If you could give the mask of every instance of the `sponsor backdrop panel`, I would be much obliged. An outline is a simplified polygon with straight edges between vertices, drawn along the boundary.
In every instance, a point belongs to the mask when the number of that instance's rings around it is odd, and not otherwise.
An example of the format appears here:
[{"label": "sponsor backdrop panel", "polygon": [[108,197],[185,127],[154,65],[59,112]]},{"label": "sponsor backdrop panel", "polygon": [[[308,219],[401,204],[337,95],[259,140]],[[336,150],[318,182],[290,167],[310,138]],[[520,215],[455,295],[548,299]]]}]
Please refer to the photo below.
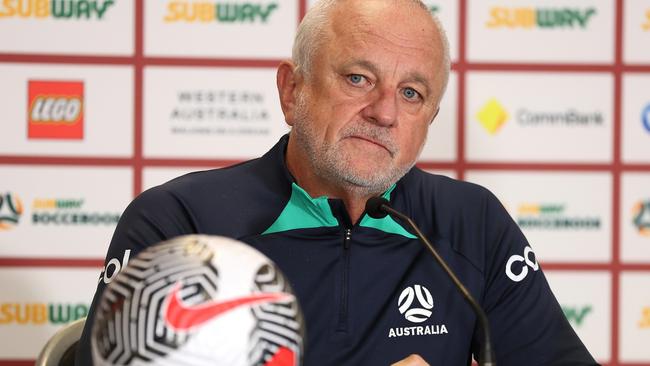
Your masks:
[{"label": "sponsor backdrop panel", "polygon": [[75,1],[45,0],[12,0],[0,2],[0,41],[0,52],[11,53],[46,54],[115,55],[132,55],[134,50],[134,2],[113,0]]},{"label": "sponsor backdrop panel", "polygon": [[615,4],[614,0],[532,0],[521,2],[498,0],[469,0],[467,7],[467,54],[468,60],[480,62],[567,63],[609,63],[614,61],[614,36]]},{"label": "sponsor backdrop panel", "polygon": [[432,123],[428,132],[427,140],[420,156],[419,161],[452,161],[456,160],[457,142],[457,107],[458,103],[457,92],[457,76],[455,72],[451,72],[446,94],[440,104],[440,110],[437,116]]},{"label": "sponsor backdrop panel", "polygon": [[650,163],[650,75],[646,73],[628,73],[623,76],[623,86],[622,103],[623,107],[622,128],[622,157],[625,162],[634,163]]},{"label": "sponsor backdrop panel", "polygon": [[650,65],[650,47],[647,46],[650,44],[650,0],[628,0],[624,2],[624,15],[623,28],[624,34],[623,55],[625,63]]},{"label": "sponsor backdrop panel", "polygon": [[35,359],[49,338],[58,330],[67,324],[86,315],[98,280],[99,268],[54,268],[44,267],[38,268],[25,267],[21,268],[0,268],[0,280],[2,287],[0,294],[0,337],[2,344],[0,359]]},{"label": "sponsor backdrop panel", "polygon": [[2,130],[3,142],[0,146],[0,154],[13,155],[96,156],[128,157],[133,153],[133,69],[129,66],[46,65],[40,64],[0,64],[0,92],[3,96],[0,100],[0,108],[3,112],[2,119]]},{"label": "sponsor backdrop panel", "polygon": [[271,1],[249,1],[245,0],[210,2],[159,0],[145,2],[145,54],[149,56],[165,56],[270,59],[290,57],[293,36],[298,22],[298,1],[293,0]]},{"label": "sponsor backdrop panel", "polygon": [[650,325],[650,283],[650,271],[640,271],[638,272],[624,272],[621,276],[621,285],[619,314],[620,336],[619,340],[620,358],[621,362],[633,362],[637,363],[650,364]]},{"label": "sponsor backdrop panel", "polygon": [[0,257],[61,258],[103,258],[119,217],[132,198],[133,176],[131,168],[103,167],[76,167],[60,166],[52,167],[16,166],[0,166],[0,192],[2,199],[0,203]]},{"label": "sponsor backdrop panel", "polygon": [[[440,0],[436,1],[432,0],[423,0],[432,13],[436,14],[443,25],[447,35],[449,43],[451,62],[457,62],[458,58],[459,21],[458,23],[459,15],[459,0]],[[307,0],[307,6],[310,7],[314,5],[318,0]]]},{"label": "sponsor backdrop panel", "polygon": [[544,271],[549,283],[560,304],[565,315],[578,335],[597,361],[602,363],[609,362],[611,358],[611,345],[610,338],[612,321],[611,316],[611,273],[604,271]]},{"label": "sponsor backdrop panel", "polygon": [[147,67],[144,76],[144,155],[148,157],[219,158],[236,159],[253,158],[265,153],[288,129],[281,111],[275,86],[275,68],[213,68]]},{"label": "sponsor backdrop panel", "polygon": [[562,173],[469,171],[466,177],[468,181],[480,184],[488,188],[498,197],[525,234],[535,252],[542,262],[606,262],[611,260],[612,178],[609,173],[586,172]]},{"label": "sponsor backdrop panel", "polygon": [[620,215],[621,249],[621,258],[624,262],[637,263],[650,263],[650,173],[625,173],[622,177],[622,193]]},{"label": "sponsor backdrop panel", "polygon": [[581,73],[468,72],[467,79],[465,110],[466,120],[466,152],[468,160],[474,161],[559,162],[599,163],[612,162],[613,80],[611,74]]},{"label": "sponsor backdrop panel", "polygon": [[143,190],[146,190],[162,184],[180,176],[193,172],[219,168],[215,166],[216,167],[147,167],[143,169]]}]

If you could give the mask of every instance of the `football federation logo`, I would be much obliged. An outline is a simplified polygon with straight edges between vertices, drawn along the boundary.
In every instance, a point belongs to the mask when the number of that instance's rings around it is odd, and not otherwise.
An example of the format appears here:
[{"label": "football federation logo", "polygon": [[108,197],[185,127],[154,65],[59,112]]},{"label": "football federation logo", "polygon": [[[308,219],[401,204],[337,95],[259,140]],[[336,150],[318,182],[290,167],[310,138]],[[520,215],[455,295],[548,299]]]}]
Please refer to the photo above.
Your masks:
[{"label": "football federation logo", "polygon": [[648,201],[639,202],[633,206],[633,223],[637,228],[640,235],[646,236],[650,236],[650,200],[646,200]]},{"label": "football federation logo", "polygon": [[478,113],[476,117],[480,123],[488,133],[492,135],[496,134],[503,125],[508,121],[509,117],[507,110],[503,107],[499,101],[493,98],[488,101],[481,109]]},{"label": "football federation logo", "polygon": [[18,197],[8,192],[3,195],[0,195],[0,230],[7,230],[12,228],[17,225],[21,216],[23,212],[23,206],[21,201]]},{"label": "football federation logo", "polygon": [[99,366],[127,365],[221,365],[244,366],[299,366],[302,358],[304,331],[302,313],[287,280],[273,262],[252,247],[229,238],[200,235],[189,235],[176,238],[148,248],[135,256],[108,285],[101,297],[92,329],[91,346],[94,363]]},{"label": "football federation logo", "polygon": [[83,111],[84,89],[84,82],[60,81],[43,81],[29,80],[28,85],[28,138],[33,139],[83,139],[83,133],[84,115]]},{"label": "football federation logo", "polygon": [[[426,287],[419,285],[406,287],[400,294],[398,301],[399,312],[405,316],[406,320],[415,323],[421,323],[427,320],[431,316],[432,312],[431,310],[434,306],[431,294]],[[417,304],[413,304],[417,301]]]}]

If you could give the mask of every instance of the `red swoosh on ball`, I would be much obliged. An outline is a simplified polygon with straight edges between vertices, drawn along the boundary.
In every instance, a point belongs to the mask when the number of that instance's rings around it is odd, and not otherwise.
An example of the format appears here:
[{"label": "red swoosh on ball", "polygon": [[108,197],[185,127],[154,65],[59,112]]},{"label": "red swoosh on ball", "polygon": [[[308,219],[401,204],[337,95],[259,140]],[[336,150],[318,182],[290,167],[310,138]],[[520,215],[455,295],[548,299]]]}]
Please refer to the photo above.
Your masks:
[{"label": "red swoosh on ball", "polygon": [[168,305],[164,317],[167,325],[179,331],[186,331],[199,326],[210,320],[222,315],[227,312],[245,306],[249,306],[285,300],[294,296],[286,293],[259,293],[222,301],[213,301],[193,306],[185,305],[179,296],[179,292],[181,287],[180,283],[175,285],[167,298]]},{"label": "red swoosh on ball", "polygon": [[276,354],[263,366],[295,366],[296,362],[296,358],[294,352],[290,350],[290,349],[286,347],[281,347]]}]

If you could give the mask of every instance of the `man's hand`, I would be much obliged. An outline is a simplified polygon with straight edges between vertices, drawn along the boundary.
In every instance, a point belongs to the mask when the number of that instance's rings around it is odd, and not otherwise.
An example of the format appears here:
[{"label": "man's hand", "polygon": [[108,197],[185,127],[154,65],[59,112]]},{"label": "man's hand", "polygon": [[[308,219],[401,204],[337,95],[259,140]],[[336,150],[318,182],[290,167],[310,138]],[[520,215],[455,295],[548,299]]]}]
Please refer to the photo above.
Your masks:
[{"label": "man's hand", "polygon": [[429,364],[425,361],[418,355],[414,354],[413,354],[402,360],[392,364],[391,366],[429,366]]}]

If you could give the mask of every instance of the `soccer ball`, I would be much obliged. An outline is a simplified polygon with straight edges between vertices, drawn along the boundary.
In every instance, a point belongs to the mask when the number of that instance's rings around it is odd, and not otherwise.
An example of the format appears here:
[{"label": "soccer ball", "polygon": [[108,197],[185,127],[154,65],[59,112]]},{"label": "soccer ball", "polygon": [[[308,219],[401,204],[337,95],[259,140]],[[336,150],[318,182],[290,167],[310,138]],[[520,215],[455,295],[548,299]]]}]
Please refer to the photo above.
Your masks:
[{"label": "soccer ball", "polygon": [[100,300],[92,330],[91,345],[94,365],[158,365],[299,366],[303,355],[304,326],[302,313],[287,280],[275,264],[262,254],[246,244],[224,237],[197,235],[189,235],[175,238],[146,249],[130,260],[128,264],[106,288]]}]

